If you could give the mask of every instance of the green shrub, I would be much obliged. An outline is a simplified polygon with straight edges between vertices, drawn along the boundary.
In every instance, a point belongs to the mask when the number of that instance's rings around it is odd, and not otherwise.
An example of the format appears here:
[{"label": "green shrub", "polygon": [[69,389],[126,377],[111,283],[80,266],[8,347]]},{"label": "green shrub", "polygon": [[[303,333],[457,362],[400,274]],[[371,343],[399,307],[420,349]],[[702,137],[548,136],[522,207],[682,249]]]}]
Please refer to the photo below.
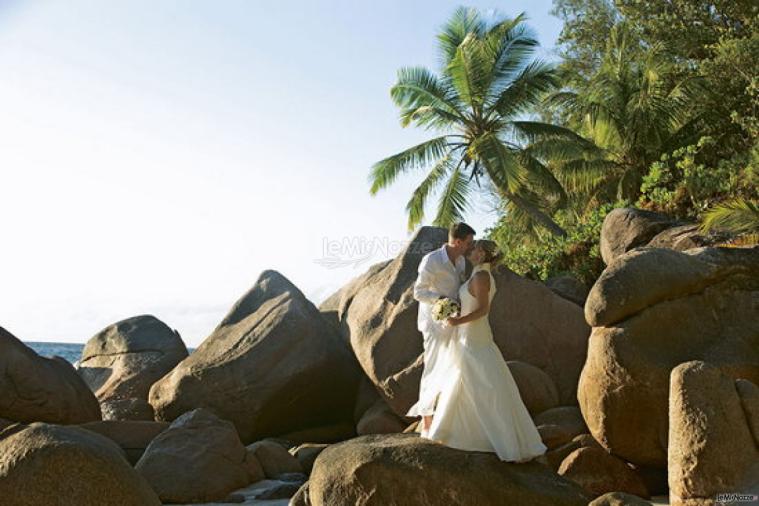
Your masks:
[{"label": "green shrub", "polygon": [[699,155],[705,148],[713,146],[715,140],[705,135],[694,145],[690,145],[676,150],[670,154],[664,154],[659,161],[651,164],[648,174],[644,176],[641,188],[641,196],[637,203],[639,207],[666,213],[682,219],[699,220],[704,212],[710,207],[736,197],[755,198],[757,190],[752,180],[757,172],[757,159],[755,151],[739,153],[730,158],[722,159],[711,165],[699,161]]},{"label": "green shrub", "polygon": [[545,234],[534,237],[526,237],[524,233],[511,226],[507,216],[503,217],[496,226],[485,231],[489,238],[497,242],[504,253],[503,263],[516,273],[534,279],[543,281],[550,277],[561,275],[571,275],[587,286],[591,286],[603,270],[605,266],[601,258],[599,246],[601,227],[606,214],[614,208],[628,206],[629,202],[607,203],[580,216],[576,216],[566,210],[557,212],[554,218],[567,232],[566,238]]}]

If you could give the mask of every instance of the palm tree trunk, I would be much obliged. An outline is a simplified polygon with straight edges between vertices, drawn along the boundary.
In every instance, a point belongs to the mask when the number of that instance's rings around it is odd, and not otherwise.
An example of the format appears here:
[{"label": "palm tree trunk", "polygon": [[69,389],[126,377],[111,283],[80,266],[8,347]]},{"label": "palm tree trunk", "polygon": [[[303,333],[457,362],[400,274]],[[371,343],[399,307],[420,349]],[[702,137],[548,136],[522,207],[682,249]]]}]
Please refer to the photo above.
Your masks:
[{"label": "palm tree trunk", "polygon": [[543,212],[530,202],[522,198],[515,194],[508,192],[510,193],[506,193],[506,197],[523,210],[534,220],[546,229],[553,234],[562,237],[566,237],[568,233],[549,216]]}]

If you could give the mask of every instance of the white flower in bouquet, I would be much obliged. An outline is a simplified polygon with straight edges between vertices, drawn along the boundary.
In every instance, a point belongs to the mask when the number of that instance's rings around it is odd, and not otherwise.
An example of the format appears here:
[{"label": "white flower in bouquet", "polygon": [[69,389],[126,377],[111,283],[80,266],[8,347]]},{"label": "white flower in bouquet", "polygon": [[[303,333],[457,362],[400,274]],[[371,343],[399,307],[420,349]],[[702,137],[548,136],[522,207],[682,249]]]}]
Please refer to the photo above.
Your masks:
[{"label": "white flower in bouquet", "polygon": [[432,309],[432,316],[435,321],[444,321],[451,317],[454,317],[458,315],[460,311],[460,306],[457,301],[449,298],[442,298],[435,302]]}]

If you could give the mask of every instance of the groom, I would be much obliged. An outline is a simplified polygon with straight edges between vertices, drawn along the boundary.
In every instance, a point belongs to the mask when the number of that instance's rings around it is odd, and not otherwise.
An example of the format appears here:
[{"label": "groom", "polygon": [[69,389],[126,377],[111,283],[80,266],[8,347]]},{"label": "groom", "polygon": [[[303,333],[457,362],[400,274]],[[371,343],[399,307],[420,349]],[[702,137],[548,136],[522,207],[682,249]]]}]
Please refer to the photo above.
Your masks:
[{"label": "groom", "polygon": [[460,222],[452,225],[449,230],[448,242],[438,249],[432,251],[423,257],[418,268],[418,276],[413,293],[415,299],[419,302],[418,317],[418,329],[423,333],[424,367],[420,384],[419,401],[408,411],[407,416],[422,416],[423,420],[422,429],[428,430],[432,420],[432,416],[437,395],[431,383],[431,375],[442,348],[447,342],[453,331],[453,327],[443,325],[432,318],[432,308],[437,299],[446,298],[458,300],[458,290],[465,277],[466,256],[472,248],[475,232],[468,224]]}]

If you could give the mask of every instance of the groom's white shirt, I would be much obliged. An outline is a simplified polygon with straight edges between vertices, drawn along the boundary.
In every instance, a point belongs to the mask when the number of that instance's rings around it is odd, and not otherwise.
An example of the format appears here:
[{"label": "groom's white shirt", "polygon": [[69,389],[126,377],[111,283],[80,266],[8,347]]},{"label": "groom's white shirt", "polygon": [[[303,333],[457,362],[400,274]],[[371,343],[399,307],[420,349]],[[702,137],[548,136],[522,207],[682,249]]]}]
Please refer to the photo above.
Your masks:
[{"label": "groom's white shirt", "polygon": [[466,261],[463,255],[457,257],[455,267],[449,259],[445,244],[440,248],[432,251],[423,257],[418,268],[418,276],[414,285],[413,296],[419,303],[418,320],[418,329],[425,334],[431,331],[441,331],[444,327],[439,322],[435,322],[431,314],[433,304],[442,296],[458,300],[459,288],[465,275]]}]

